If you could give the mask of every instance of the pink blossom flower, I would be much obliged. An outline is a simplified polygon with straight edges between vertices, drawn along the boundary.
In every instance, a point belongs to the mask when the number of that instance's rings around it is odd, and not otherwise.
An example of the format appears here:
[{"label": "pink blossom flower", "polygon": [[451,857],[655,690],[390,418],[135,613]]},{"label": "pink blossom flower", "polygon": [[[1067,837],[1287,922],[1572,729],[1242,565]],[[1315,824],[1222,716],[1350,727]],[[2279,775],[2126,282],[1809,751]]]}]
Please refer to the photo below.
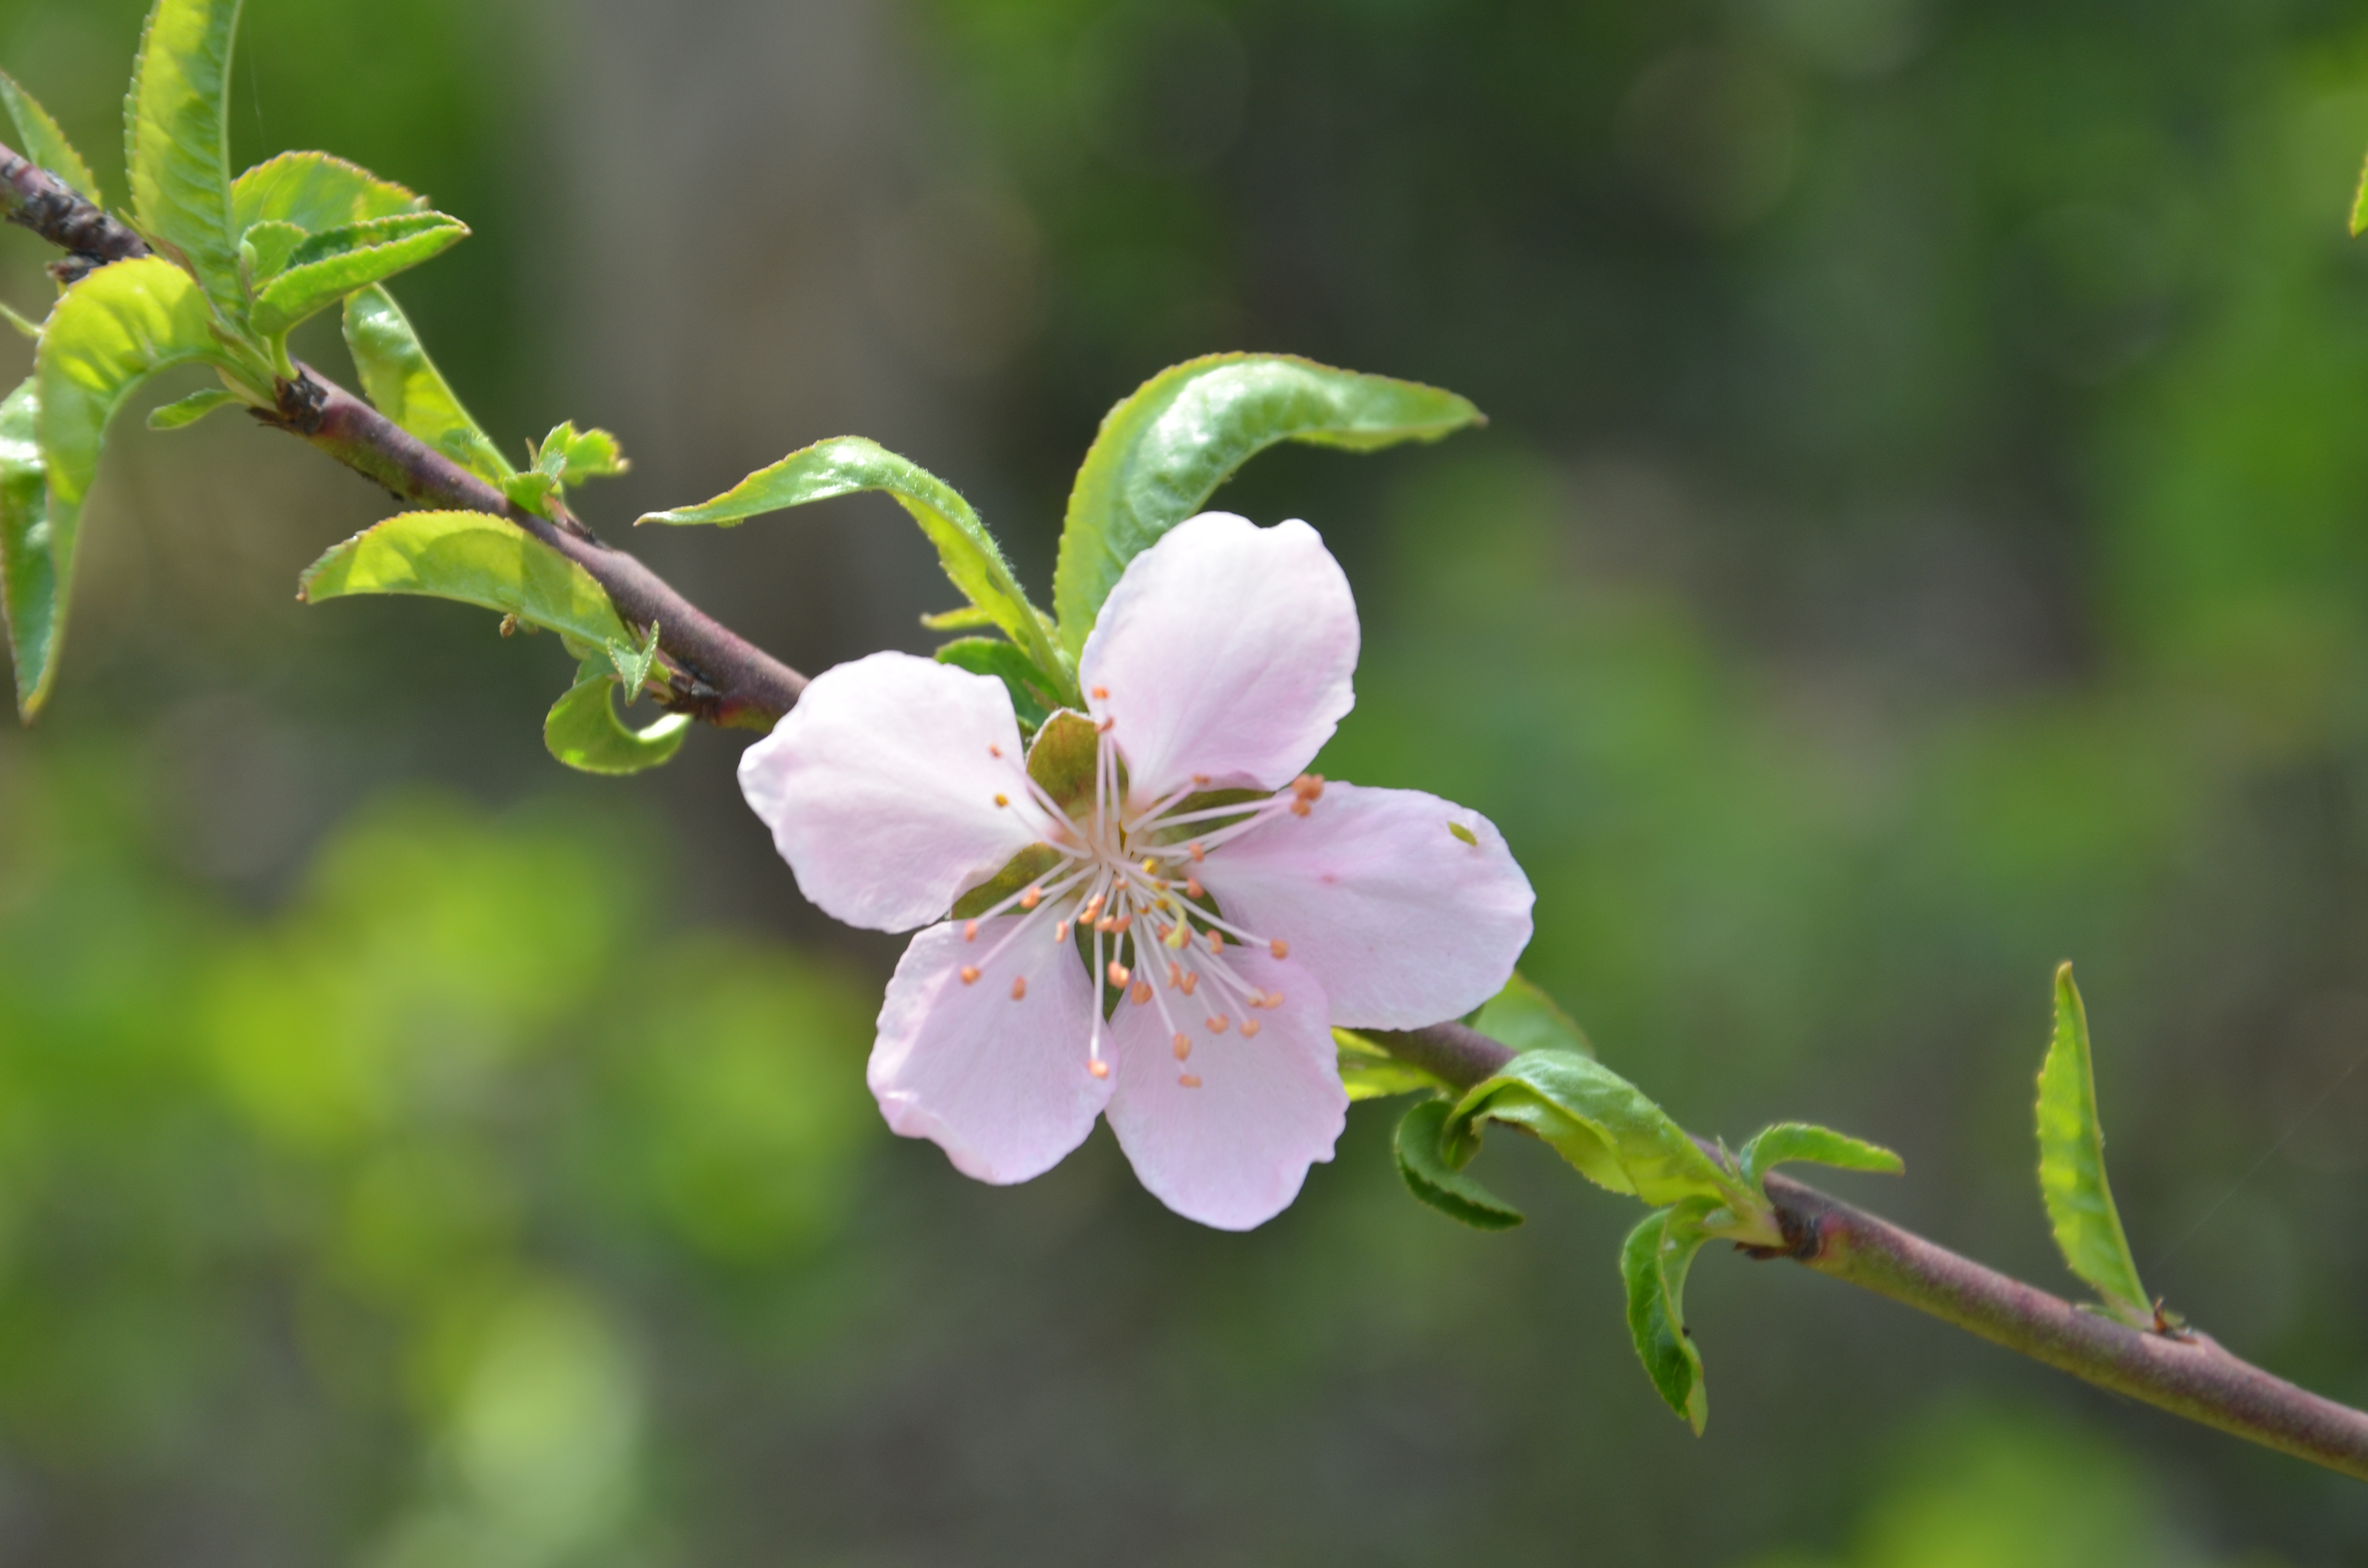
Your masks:
[{"label": "pink blossom flower", "polygon": [[[1347,579],[1315,531],[1297,520],[1264,530],[1231,515],[1203,514],[1178,526],[1129,564],[1086,643],[1078,669],[1088,714],[1050,721],[1035,744],[1071,747],[1077,786],[1059,800],[1030,771],[1009,694],[1000,681],[901,653],[880,653],[826,671],[739,767],[743,790],[810,900],[843,922],[916,935],[889,984],[867,1078],[894,1131],[935,1140],[962,1172],[990,1183],[1026,1181],[1057,1164],[1105,1114],[1142,1182],[1176,1212],[1221,1229],[1252,1228],[1291,1203],[1313,1162],[1330,1159],[1348,1104],[1328,1026],[1409,1028],[1464,1014],[1502,988],[1531,934],[1531,889],[1495,827],[1476,813],[1425,793],[1326,782],[1303,773],[1349,709],[1360,629]],[[992,903],[954,919],[948,911],[991,881]]]}]

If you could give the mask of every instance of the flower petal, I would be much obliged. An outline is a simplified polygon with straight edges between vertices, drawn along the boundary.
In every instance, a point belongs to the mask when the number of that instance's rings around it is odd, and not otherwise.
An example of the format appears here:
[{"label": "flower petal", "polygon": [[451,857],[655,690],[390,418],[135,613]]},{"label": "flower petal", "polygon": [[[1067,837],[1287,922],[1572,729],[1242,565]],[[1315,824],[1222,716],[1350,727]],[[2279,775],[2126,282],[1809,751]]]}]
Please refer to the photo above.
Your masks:
[{"label": "flower petal", "polygon": [[1501,990],[1531,937],[1533,892],[1495,826],[1476,812],[1420,791],[1365,788],[1328,782],[1305,818],[1281,812],[1241,837],[1211,851],[1199,874],[1227,918],[1264,938],[1284,938],[1291,956],[1318,978],[1330,1000],[1334,1025],[1406,1029],[1462,1016]]},{"label": "flower petal", "polygon": [[1314,529],[1296,520],[1261,530],[1238,516],[1209,512],[1186,520],[1133,560],[1110,594],[1081,654],[1080,677],[1094,718],[1115,720],[1112,733],[1127,760],[1133,792],[1165,796],[1199,774],[1278,788],[1306,767],[1353,704],[1351,679],[1359,650],[1359,624],[1348,580]]},{"label": "flower petal", "polygon": [[[1119,1055],[1116,1090],[1106,1109],[1110,1122],[1143,1185],[1178,1214],[1218,1229],[1248,1230],[1274,1216],[1296,1198],[1311,1163],[1329,1160],[1345,1123],[1348,1097],[1340,1081],[1325,998],[1310,975],[1292,963],[1236,948],[1225,961],[1248,985],[1284,996],[1282,1006],[1247,1013],[1223,1004],[1206,976],[1193,998],[1162,991],[1167,1006],[1122,1004],[1115,1017]],[[1190,1058],[1180,1062],[1174,1054],[1172,1023],[1192,1042]],[[1228,1014],[1224,1032],[1211,1033],[1205,1019],[1217,1007]],[[1243,1037],[1244,1017],[1257,1019],[1256,1038]]]},{"label": "flower petal", "polygon": [[[889,984],[866,1077],[891,1129],[901,1136],[928,1138],[941,1145],[957,1169],[981,1181],[1008,1185],[1041,1176],[1085,1140],[1111,1092],[1112,1079],[1095,1079],[1087,1070],[1094,990],[1072,943],[1055,940],[1049,907],[1036,917],[1005,916],[980,922],[976,940],[965,942],[962,923],[939,925],[915,936]],[[961,979],[965,965],[980,971],[973,983]],[[1014,997],[1015,981],[1025,981],[1024,994]]]},{"label": "flower petal", "polygon": [[738,773],[747,803],[768,825],[806,898],[839,921],[869,928],[903,931],[943,916],[961,893],[991,877],[1039,835],[1040,815],[1026,789],[1022,745],[1008,693],[1000,681],[905,653],[884,651],[833,668],[815,678],[770,735],[744,753]]}]

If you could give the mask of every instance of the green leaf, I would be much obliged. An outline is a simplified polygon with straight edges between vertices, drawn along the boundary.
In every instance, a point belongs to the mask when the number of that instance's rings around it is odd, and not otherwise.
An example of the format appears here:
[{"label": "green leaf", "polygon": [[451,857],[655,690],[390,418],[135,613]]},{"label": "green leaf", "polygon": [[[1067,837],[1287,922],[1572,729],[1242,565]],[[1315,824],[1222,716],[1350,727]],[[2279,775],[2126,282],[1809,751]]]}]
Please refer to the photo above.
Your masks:
[{"label": "green leaf", "polygon": [[548,517],[550,501],[558,490],[558,483],[552,475],[535,469],[507,475],[498,484],[507,501],[520,509]]},{"label": "green leaf", "polygon": [[299,598],[309,603],[363,594],[427,595],[474,604],[572,637],[589,650],[637,644],[600,585],[581,566],[545,546],[504,517],[472,512],[401,513],[327,551],[301,579]]},{"label": "green leaf", "polygon": [[563,486],[575,485],[588,479],[619,476],[631,469],[616,439],[609,432],[596,428],[578,433],[571,421],[554,426],[536,450],[536,467]]},{"label": "green leaf", "polygon": [[963,638],[940,646],[933,653],[937,661],[1002,680],[1008,691],[1022,732],[1031,733],[1042,727],[1058,703],[1045,687],[1050,683],[1025,653],[1010,642],[990,638]]},{"label": "green leaf", "polygon": [[1343,1085],[1351,1102],[1420,1091],[1435,1094],[1452,1094],[1452,1089],[1440,1079],[1396,1059],[1363,1035],[1336,1027],[1332,1031],[1336,1045],[1338,1063]]},{"label": "green leaf", "polygon": [[446,215],[429,212],[369,220],[310,235],[287,256],[285,268],[258,286],[252,317],[256,332],[277,339],[299,323],[352,293],[433,257],[469,234],[466,225]]},{"label": "green leaf", "polygon": [[146,19],[126,108],[126,143],[133,213],[142,233],[185,257],[211,301],[233,323],[245,320],[247,301],[238,268],[227,153],[227,84],[241,0],[156,0]]},{"label": "green leaf", "polygon": [[244,232],[240,243],[242,265],[252,288],[262,284],[284,269],[298,247],[309,237],[307,231],[293,223],[268,219],[253,225]]},{"label": "green leaf", "polygon": [[685,714],[669,714],[640,731],[627,727],[618,714],[612,698],[620,682],[598,656],[580,665],[577,682],[556,703],[546,717],[544,736],[548,751],[559,761],[580,771],[604,775],[629,775],[666,763],[680,748],[692,721]]},{"label": "green leaf", "polygon": [[2155,1321],[2107,1181],[2089,1032],[2084,1008],[2067,961],[2055,973],[2055,1029],[2039,1081],[2037,1120],[2041,1153],[2040,1182],[2055,1238],[2071,1271],[2098,1291],[2111,1312],[2134,1326],[2146,1327]]},{"label": "green leaf", "polygon": [[1789,1122],[1772,1125],[1753,1137],[1740,1152],[1739,1162],[1745,1180],[1758,1187],[1765,1174],[1783,1163],[1809,1163],[1833,1167],[1896,1175],[1904,1172],[1904,1161],[1892,1151],[1811,1124]]},{"label": "green leaf", "polygon": [[1612,1191],[1637,1195],[1650,1204],[1667,1204],[1701,1195],[1754,1211],[1761,1207],[1756,1196],[1711,1159],[1659,1107],[1623,1079],[1588,1057],[1564,1050],[1526,1051],[1463,1095],[1448,1124],[1447,1151],[1452,1163],[1463,1165],[1477,1150],[1481,1122],[1494,1120],[1517,1125],[1543,1138],[1586,1176]]},{"label": "green leaf", "polygon": [[1666,1403],[1701,1436],[1707,1423],[1707,1397],[1702,1360],[1683,1323],[1682,1292],[1693,1259],[1710,1233],[1702,1223],[1713,1204],[1710,1199],[1695,1199],[1648,1216],[1631,1232],[1622,1249],[1621,1267],[1626,1290],[1628,1321],[1634,1345],[1650,1380]]},{"label": "green leaf", "polygon": [[1455,394],[1419,384],[1336,369],[1293,357],[1236,353],[1199,358],[1161,372],[1108,413],[1075,481],[1058,555],[1053,597],[1062,643],[1072,658],[1079,653],[1103,603],[1131,560],[1180,521],[1201,511],[1211,494],[1252,455],[1285,439],[1363,452],[1411,439],[1430,441],[1482,420],[1474,405]]},{"label": "green leaf", "polygon": [[656,662],[661,628],[654,620],[639,645],[609,643],[604,649],[629,703],[639,695],[650,678],[651,670]]},{"label": "green leaf", "polygon": [[824,499],[868,491],[884,491],[900,504],[936,546],[943,568],[957,587],[1035,662],[1064,699],[1075,699],[1073,673],[1056,650],[1044,619],[1027,599],[996,542],[966,501],[951,488],[914,463],[862,437],[842,437],[816,443],[746,477],[731,490],[703,505],[645,515],[640,523],[734,525],[747,517]]},{"label": "green leaf", "polygon": [[1483,1006],[1472,1021],[1472,1027],[1518,1052],[1562,1049],[1590,1057],[1597,1054],[1582,1029],[1544,991],[1516,971],[1497,995]]},{"label": "green leaf", "polygon": [[1451,1108],[1445,1100],[1429,1097],[1410,1107],[1395,1131],[1394,1146],[1398,1171],[1414,1197],[1465,1224],[1483,1230],[1506,1230],[1522,1223],[1524,1216],[1474,1180],[1447,1164],[1441,1153],[1441,1135]]},{"label": "green leaf", "polygon": [[17,677],[20,710],[28,720],[47,687],[46,675],[61,631],[59,579],[52,544],[46,473],[38,440],[38,387],[29,378],[0,403],[0,609],[4,609]]},{"label": "green leaf", "polygon": [[465,410],[426,353],[407,318],[384,289],[373,286],[358,291],[345,301],[344,331],[366,394],[378,410],[403,429],[497,487],[515,472],[495,445]]},{"label": "green leaf", "polygon": [[36,353],[36,431],[48,489],[45,519],[26,530],[12,574],[25,585],[12,611],[11,631],[20,710],[29,719],[50,689],[64,630],[80,514],[96,472],[106,426],[125,399],[152,375],[176,365],[222,359],[206,300],[186,272],[160,257],[142,257],[102,267],[66,291],[53,310]]},{"label": "green leaf", "polygon": [[2356,191],[2349,225],[2350,234],[2356,238],[2368,230],[2368,163],[2363,163],[2362,176]]},{"label": "green leaf", "polygon": [[152,410],[146,418],[146,425],[151,430],[165,431],[182,428],[193,424],[217,409],[244,402],[236,394],[220,388],[201,390]]},{"label": "green leaf", "polygon": [[921,626],[938,631],[973,630],[992,627],[996,623],[989,614],[976,606],[968,604],[947,611],[919,617]]},{"label": "green leaf", "polygon": [[8,74],[0,71],[0,99],[17,132],[18,150],[35,165],[53,175],[95,206],[105,206],[99,186],[88,166],[53,119],[37,100]]},{"label": "green leaf", "polygon": [[256,222],[273,221],[291,223],[311,234],[371,220],[423,210],[427,200],[397,184],[381,179],[356,165],[320,152],[286,152],[243,172],[232,185],[233,231],[245,236]]}]

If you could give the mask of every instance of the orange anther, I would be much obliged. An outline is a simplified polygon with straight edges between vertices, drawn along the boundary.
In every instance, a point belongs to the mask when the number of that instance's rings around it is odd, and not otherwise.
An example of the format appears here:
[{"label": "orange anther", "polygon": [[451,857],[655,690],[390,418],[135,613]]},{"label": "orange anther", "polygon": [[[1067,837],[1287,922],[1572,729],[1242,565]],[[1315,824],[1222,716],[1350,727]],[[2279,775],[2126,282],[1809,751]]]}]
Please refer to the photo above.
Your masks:
[{"label": "orange anther", "polygon": [[963,930],[963,938],[967,943],[975,941],[978,932],[978,922],[973,919],[966,922]]},{"label": "orange anther", "polygon": [[1193,841],[1187,846],[1190,858],[1196,863],[1203,861],[1205,858],[1205,850],[1203,845],[1199,841]]},{"label": "orange anther", "polygon": [[1070,923],[1065,921],[1056,923],[1055,933],[1055,943],[1067,941],[1070,930]]},{"label": "orange anther", "polygon": [[998,744],[991,744],[988,748],[991,757],[1000,758],[1002,755]]},{"label": "orange anther", "polygon": [[1324,790],[1325,781],[1322,776],[1310,773],[1302,775],[1293,781],[1292,788],[1295,796],[1302,801],[1312,801],[1320,798]]},{"label": "orange anther", "polygon": [[1110,984],[1116,987],[1123,988],[1128,985],[1131,976],[1128,968],[1113,959],[1108,963],[1107,972]]},{"label": "orange anther", "polygon": [[1224,1015],[1212,1016],[1206,1022],[1206,1026],[1212,1034],[1224,1033],[1229,1026],[1229,1020]]},{"label": "orange anther", "polygon": [[1190,1054],[1191,1043],[1190,1037],[1179,1031],[1173,1038],[1173,1051],[1176,1059],[1180,1062],[1187,1060]]},{"label": "orange anther", "polygon": [[1007,808],[1009,804],[1008,796],[998,792],[994,798],[994,802],[997,808]]},{"label": "orange anther", "polygon": [[963,966],[960,971],[960,980],[966,985],[974,983],[981,977],[981,971],[973,966]]},{"label": "orange anther", "polygon": [[1107,687],[1096,686],[1091,690],[1090,696],[1098,699],[1106,699],[1110,695]]},{"label": "orange anther", "polygon": [[1110,1069],[1108,1063],[1097,1058],[1088,1062],[1088,1072],[1095,1079],[1105,1079],[1109,1076]]},{"label": "orange anther", "polygon": [[1179,1074],[1178,1083],[1180,1086],[1190,1089],[1195,1089],[1201,1086],[1201,1080],[1198,1075],[1190,1074]]},{"label": "orange anther", "polygon": [[1223,933],[1212,927],[1206,934],[1209,949],[1212,953],[1221,951],[1225,944]]},{"label": "orange anther", "polygon": [[1285,940],[1279,938],[1270,941],[1269,945],[1271,956],[1278,960],[1287,959],[1290,951],[1289,943]]},{"label": "orange anther", "polygon": [[[1010,992],[1011,999],[1017,1001],[1024,999],[1027,989],[1027,982],[1025,976],[1015,977]],[[1248,1032],[1247,1024],[1244,1032]]]},{"label": "orange anther", "polygon": [[1130,993],[1131,1000],[1137,1006],[1149,1004],[1153,998],[1153,989],[1149,982],[1137,979],[1133,983]]},{"label": "orange anther", "polygon": [[1261,1028],[1259,1021],[1254,1018],[1245,1018],[1240,1027],[1240,1032],[1246,1038],[1254,1037],[1258,1033]]},{"label": "orange anther", "polygon": [[1310,815],[1312,808],[1308,801],[1303,798],[1293,800],[1289,809],[1292,814],[1298,817],[1304,818]]},{"label": "orange anther", "polygon": [[1185,974],[1179,988],[1182,994],[1189,996],[1195,993],[1200,976],[1196,972]]},{"label": "orange anther", "polygon": [[1030,887],[1022,894],[1019,905],[1024,910],[1033,910],[1041,902],[1043,896],[1041,887]]}]

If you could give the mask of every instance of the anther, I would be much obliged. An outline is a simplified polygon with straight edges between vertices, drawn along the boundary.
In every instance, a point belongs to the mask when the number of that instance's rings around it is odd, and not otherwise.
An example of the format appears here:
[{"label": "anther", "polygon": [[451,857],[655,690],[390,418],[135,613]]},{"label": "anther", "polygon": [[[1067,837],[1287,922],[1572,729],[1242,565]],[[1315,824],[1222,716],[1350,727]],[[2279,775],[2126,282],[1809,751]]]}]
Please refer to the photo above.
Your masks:
[{"label": "anther", "polygon": [[1191,860],[1197,863],[1205,859],[1205,850],[1201,842],[1196,840],[1188,845],[1188,852]]},{"label": "anther", "polygon": [[1088,1062],[1088,1072],[1095,1079],[1106,1079],[1110,1073],[1109,1063],[1099,1059],[1094,1059]]},{"label": "anther", "polygon": [[1189,1059],[1191,1048],[1190,1037],[1179,1031],[1173,1038],[1173,1051],[1175,1058],[1179,1062]]},{"label": "anther", "polygon": [[1259,1021],[1254,1018],[1246,1018],[1241,1022],[1240,1032],[1246,1038],[1254,1037],[1258,1033],[1261,1028]]},{"label": "anther", "polygon": [[1109,692],[1106,687],[1098,686],[1091,688],[1090,696],[1098,699],[1108,699]]},{"label": "anther", "polygon": [[1120,933],[1124,933],[1130,929],[1133,915],[1130,912],[1118,915],[1111,923],[1111,930]]},{"label": "anther", "polygon": [[[1024,999],[1027,988],[1026,976],[1015,977],[1010,992],[1011,999],[1017,1001]],[[1246,1022],[1245,1032],[1249,1032],[1249,1027]]]},{"label": "anther", "polygon": [[1113,934],[1120,928],[1117,917],[1105,917],[1094,923],[1094,929],[1104,935]]},{"label": "anther", "polygon": [[1221,951],[1226,943],[1222,932],[1212,926],[1206,934],[1209,949],[1213,953]]},{"label": "anther", "polygon": [[1008,796],[998,792],[995,797],[995,804],[999,808],[1006,808],[1009,805]]},{"label": "anther", "polygon": [[1269,1009],[1280,1008],[1283,1003],[1283,995],[1279,992],[1269,992],[1267,995],[1266,1005]]},{"label": "anther", "polygon": [[1097,727],[1097,733],[1108,733],[1114,726],[1115,721],[1114,716],[1104,719]]},{"label": "anther", "polygon": [[1289,808],[1291,813],[1297,817],[1305,818],[1311,814],[1312,806],[1306,798],[1299,798],[1293,800]]},{"label": "anther", "polygon": [[1030,887],[1024,892],[1019,901],[1019,906],[1024,910],[1032,911],[1042,901],[1043,895],[1041,887]]},{"label": "anther", "polygon": [[1285,939],[1277,938],[1270,941],[1269,945],[1271,956],[1278,960],[1288,959],[1290,950],[1289,944]]},{"label": "anther", "polygon": [[1153,998],[1153,989],[1149,982],[1138,979],[1133,983],[1130,994],[1132,1002],[1138,1006],[1149,1004]]},{"label": "anther", "polygon": [[966,922],[963,930],[963,939],[967,942],[975,942],[978,933],[978,923],[974,918]]},{"label": "anther", "polygon": [[1180,987],[1182,981],[1182,973],[1178,965],[1171,961],[1168,966],[1167,976],[1167,984],[1171,989]]},{"label": "anther", "polygon": [[1184,974],[1179,989],[1184,995],[1190,996],[1195,993],[1200,977],[1196,971]]},{"label": "anther", "polygon": [[1299,800],[1311,802],[1322,797],[1326,782],[1321,775],[1304,774],[1294,780],[1292,787],[1293,793]]},{"label": "anther", "polygon": [[981,977],[981,971],[975,966],[964,966],[959,971],[962,983],[966,985],[974,983]]},{"label": "anther", "polygon": [[1116,987],[1123,988],[1128,985],[1131,976],[1128,968],[1113,959],[1108,965],[1107,971],[1110,984]]},{"label": "anther", "polygon": [[1204,786],[1212,782],[1211,776],[1203,774],[1193,774],[1192,778],[1194,783]]},{"label": "anther", "polygon": [[1185,886],[1186,894],[1190,898],[1197,899],[1204,896],[1205,889],[1196,877],[1188,877]]},{"label": "anther", "polygon": [[1148,876],[1156,877],[1159,869],[1157,862],[1155,858],[1146,858],[1141,864],[1142,870]]},{"label": "anther", "polygon": [[1195,1089],[1201,1086],[1201,1080],[1198,1075],[1190,1074],[1180,1074],[1178,1081],[1180,1086],[1190,1089]]},{"label": "anther", "polygon": [[1065,921],[1056,923],[1054,939],[1056,944],[1066,941],[1070,931],[1070,923]]},{"label": "anther", "polygon": [[1079,919],[1089,923],[1098,917],[1105,903],[1105,894],[1096,893],[1086,904],[1080,912]]},{"label": "anther", "polygon": [[1000,758],[1002,755],[998,744],[991,744],[988,747],[990,757]]},{"label": "anther", "polygon": [[1213,1034],[1223,1034],[1229,1026],[1229,1020],[1224,1014],[1210,1017],[1205,1022],[1210,1032]]}]

